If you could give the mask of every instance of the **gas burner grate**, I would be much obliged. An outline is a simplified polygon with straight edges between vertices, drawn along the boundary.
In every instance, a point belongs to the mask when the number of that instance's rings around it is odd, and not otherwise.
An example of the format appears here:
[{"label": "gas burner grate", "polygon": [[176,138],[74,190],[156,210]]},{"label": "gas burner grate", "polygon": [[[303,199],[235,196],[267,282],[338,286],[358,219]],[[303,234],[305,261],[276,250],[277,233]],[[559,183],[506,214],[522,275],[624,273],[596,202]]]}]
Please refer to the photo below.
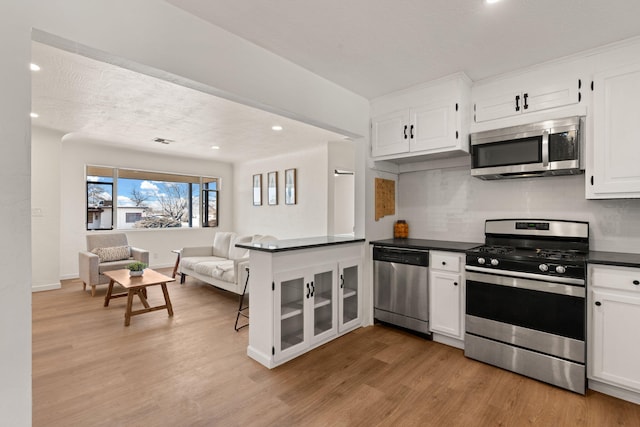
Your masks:
[{"label": "gas burner grate", "polygon": [[547,249],[536,249],[536,256],[543,258],[551,259],[566,260],[571,260],[583,258],[585,256],[584,252],[579,251],[575,250],[569,250]]},{"label": "gas burner grate", "polygon": [[480,246],[473,251],[478,252],[491,254],[502,255],[511,254],[515,252],[515,248],[510,246],[502,246],[488,245]]}]

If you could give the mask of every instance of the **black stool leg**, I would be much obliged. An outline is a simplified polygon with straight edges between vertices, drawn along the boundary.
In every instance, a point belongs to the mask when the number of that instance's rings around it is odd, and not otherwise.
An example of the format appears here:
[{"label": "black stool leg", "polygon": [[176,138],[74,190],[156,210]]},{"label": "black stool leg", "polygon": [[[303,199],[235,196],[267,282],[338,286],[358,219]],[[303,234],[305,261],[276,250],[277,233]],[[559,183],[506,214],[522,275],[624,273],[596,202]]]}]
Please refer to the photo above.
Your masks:
[{"label": "black stool leg", "polygon": [[248,319],[250,316],[243,311],[248,310],[249,306],[243,307],[244,299],[246,292],[248,284],[249,278],[249,274],[250,272],[248,266],[246,269],[247,275],[242,295],[240,296],[238,310],[234,328],[236,332],[249,325],[248,323],[238,327],[238,321],[241,315],[242,316]]}]

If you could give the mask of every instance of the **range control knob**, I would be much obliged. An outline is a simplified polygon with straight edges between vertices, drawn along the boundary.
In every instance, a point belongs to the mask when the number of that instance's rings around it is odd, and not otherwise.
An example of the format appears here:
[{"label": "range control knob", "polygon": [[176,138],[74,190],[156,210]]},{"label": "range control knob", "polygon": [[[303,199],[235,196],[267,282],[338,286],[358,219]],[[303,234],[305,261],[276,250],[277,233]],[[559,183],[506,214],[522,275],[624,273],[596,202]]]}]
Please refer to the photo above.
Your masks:
[{"label": "range control knob", "polygon": [[556,273],[561,274],[565,273],[566,272],[566,268],[564,266],[558,265],[560,266],[556,266],[555,269]]},{"label": "range control knob", "polygon": [[490,263],[491,263],[492,266],[497,266],[499,263],[498,259],[491,259]]},{"label": "range control knob", "polygon": [[477,260],[478,264],[483,265],[484,265],[486,261],[485,260],[483,257],[478,257]]},{"label": "range control knob", "polygon": [[539,266],[539,270],[542,272],[546,272],[550,269],[549,268],[547,264],[540,264]]}]

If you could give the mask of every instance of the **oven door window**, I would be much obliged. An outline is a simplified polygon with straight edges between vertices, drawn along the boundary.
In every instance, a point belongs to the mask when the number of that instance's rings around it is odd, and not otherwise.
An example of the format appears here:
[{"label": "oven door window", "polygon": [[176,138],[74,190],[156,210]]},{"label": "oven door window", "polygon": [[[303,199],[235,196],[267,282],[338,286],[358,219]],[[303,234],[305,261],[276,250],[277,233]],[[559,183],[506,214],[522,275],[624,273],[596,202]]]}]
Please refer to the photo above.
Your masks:
[{"label": "oven door window", "polygon": [[577,133],[576,129],[571,131],[551,134],[549,136],[549,160],[552,162],[568,160],[575,160],[579,158]]},{"label": "oven door window", "polygon": [[467,280],[466,307],[466,313],[474,316],[545,332],[584,341],[585,337],[585,298],[491,284]]},{"label": "oven door window", "polygon": [[475,145],[472,146],[473,157],[473,168],[493,167],[515,165],[538,163],[542,163],[542,135],[533,137]]}]

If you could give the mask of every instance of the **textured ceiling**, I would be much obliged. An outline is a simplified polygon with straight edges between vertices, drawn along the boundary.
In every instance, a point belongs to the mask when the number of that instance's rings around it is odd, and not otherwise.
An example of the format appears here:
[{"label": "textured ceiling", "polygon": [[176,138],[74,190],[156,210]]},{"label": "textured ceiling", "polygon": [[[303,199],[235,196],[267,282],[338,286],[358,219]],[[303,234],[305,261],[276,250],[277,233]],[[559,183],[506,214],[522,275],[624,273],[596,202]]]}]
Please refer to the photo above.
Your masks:
[{"label": "textured ceiling", "polygon": [[[324,0],[315,2],[288,0],[165,0],[173,5],[254,43],[354,92],[370,98],[460,71],[477,80],[634,36],[640,35],[640,0],[506,0],[486,6],[482,0]],[[84,134],[116,144],[133,145],[138,149],[233,162],[276,155],[343,138],[339,135],[158,79],[34,42],[33,59],[43,70],[33,73],[32,110],[41,115],[32,123],[67,133]],[[158,137],[176,140],[168,146],[152,141]],[[279,134],[270,130],[276,122],[285,128]],[[211,150],[212,145],[219,145],[221,150]]]},{"label": "textured ceiling", "polygon": [[488,6],[483,0],[333,0],[311,1],[281,0],[258,1],[252,0],[166,0],[171,4],[231,32],[369,99],[463,70],[473,81],[582,51],[640,34],[640,0],[505,0]]},{"label": "textured ceiling", "polygon": [[[342,140],[342,136],[331,132],[152,77],[35,42],[32,42],[32,61],[41,67],[40,71],[32,73],[32,111],[40,115],[31,121],[34,125],[101,140],[111,144],[131,146],[139,150],[161,152],[169,154],[232,162],[269,157],[314,146],[320,143]],[[152,141],[158,137],[175,141],[167,145]],[[274,132],[271,128],[275,124],[283,126],[283,131]],[[210,149],[219,145],[219,150]]]}]

